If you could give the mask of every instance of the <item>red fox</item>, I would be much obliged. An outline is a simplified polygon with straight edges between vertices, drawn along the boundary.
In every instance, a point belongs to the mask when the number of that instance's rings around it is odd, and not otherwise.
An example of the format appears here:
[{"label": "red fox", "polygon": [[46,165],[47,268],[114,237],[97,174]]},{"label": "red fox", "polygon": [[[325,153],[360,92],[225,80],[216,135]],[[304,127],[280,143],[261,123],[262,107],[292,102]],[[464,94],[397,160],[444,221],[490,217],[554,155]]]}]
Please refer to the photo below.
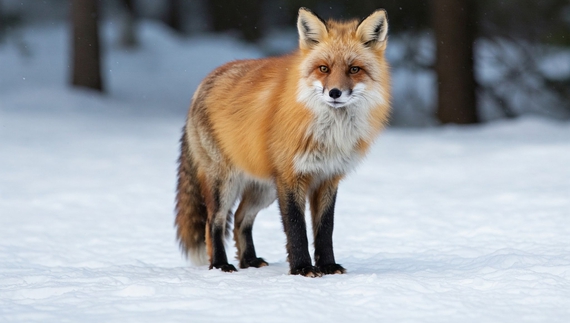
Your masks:
[{"label": "red fox", "polygon": [[[253,60],[234,61],[219,67],[203,80],[194,94],[181,141],[181,152],[179,160],[175,223],[181,248],[197,264],[209,263],[210,269],[217,268],[231,273],[237,269],[228,263],[224,242],[234,203],[239,199],[234,221],[234,236],[240,268],[267,266],[267,262],[257,256],[252,239],[252,227],[257,214],[277,199],[287,240],[286,245],[291,274],[311,277],[347,272],[334,258],[332,241],[334,209],[339,181],[363,159],[374,139],[387,123],[390,110],[390,81],[389,66],[385,59],[388,25],[386,12],[379,9],[360,22],[356,20],[341,22],[330,20],[326,22],[306,8],[300,8],[298,15],[299,50],[285,56]],[[305,207],[308,198],[310,207],[314,240],[314,267],[310,258],[305,219]]]}]

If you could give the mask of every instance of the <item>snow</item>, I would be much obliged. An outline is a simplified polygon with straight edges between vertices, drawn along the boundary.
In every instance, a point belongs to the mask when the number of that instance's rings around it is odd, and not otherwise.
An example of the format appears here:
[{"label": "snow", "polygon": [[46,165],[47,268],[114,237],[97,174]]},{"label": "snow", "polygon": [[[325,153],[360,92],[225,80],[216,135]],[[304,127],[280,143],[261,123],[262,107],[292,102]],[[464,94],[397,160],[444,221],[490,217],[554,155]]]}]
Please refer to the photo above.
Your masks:
[{"label": "snow", "polygon": [[[113,45],[113,26],[106,26],[108,96],[66,87],[67,37],[63,26],[46,26],[18,31],[31,54],[23,57],[13,39],[0,46],[0,322],[253,322],[569,322],[570,313],[570,124],[530,117],[469,127],[450,126],[425,129],[388,129],[379,138],[365,162],[341,184],[337,205],[334,237],[336,260],[347,268],[349,273],[312,279],[288,275],[282,227],[275,204],[260,214],[253,230],[258,252],[271,266],[229,274],[190,265],[178,250],[173,223],[176,160],[185,111],[195,86],[209,70],[227,60],[261,56],[259,52],[225,37],[178,39],[159,26],[147,23],[142,26],[143,49],[128,53]],[[235,254],[234,242],[228,242],[228,256]]]}]

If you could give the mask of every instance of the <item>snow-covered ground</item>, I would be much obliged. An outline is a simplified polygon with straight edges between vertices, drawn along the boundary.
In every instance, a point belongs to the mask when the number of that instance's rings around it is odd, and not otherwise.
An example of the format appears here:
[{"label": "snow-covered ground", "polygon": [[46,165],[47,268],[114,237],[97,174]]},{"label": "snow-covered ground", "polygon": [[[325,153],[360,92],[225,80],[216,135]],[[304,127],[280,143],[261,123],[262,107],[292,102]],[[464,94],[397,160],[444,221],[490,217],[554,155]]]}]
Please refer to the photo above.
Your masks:
[{"label": "snow-covered ground", "polygon": [[[569,322],[570,314],[570,124],[533,118],[469,127],[447,127],[418,130],[390,129],[383,133],[361,167],[341,184],[336,211],[334,241],[337,260],[349,270],[347,274],[311,279],[289,275],[280,219],[275,205],[260,214],[253,230],[257,251],[271,266],[229,274],[190,265],[180,254],[175,239],[173,208],[178,141],[186,107],[197,83],[212,67],[231,59],[260,56],[259,52],[226,38],[180,40],[155,25],[143,25],[143,48],[134,52],[124,52],[113,46],[112,27],[108,28],[106,67],[109,94],[105,96],[66,88],[67,37],[62,26],[45,26],[19,32],[24,45],[17,45],[13,39],[0,46],[0,322],[396,322]],[[22,46],[29,47],[29,56],[21,56]],[[230,241],[228,251],[230,257],[236,252]]]}]

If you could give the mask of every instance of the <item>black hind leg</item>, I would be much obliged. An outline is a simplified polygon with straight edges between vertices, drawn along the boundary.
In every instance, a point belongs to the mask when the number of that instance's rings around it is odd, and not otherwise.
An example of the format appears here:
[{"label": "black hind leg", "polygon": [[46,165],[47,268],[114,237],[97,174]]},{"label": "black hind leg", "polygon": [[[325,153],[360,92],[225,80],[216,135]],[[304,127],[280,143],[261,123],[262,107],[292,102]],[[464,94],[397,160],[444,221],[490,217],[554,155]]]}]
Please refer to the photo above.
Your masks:
[{"label": "black hind leg", "polygon": [[257,257],[255,249],[253,242],[252,233],[252,228],[253,227],[249,226],[241,229],[241,236],[240,240],[242,239],[246,241],[244,241],[245,247],[241,256],[239,259],[240,260],[239,265],[240,268],[244,268],[253,267],[257,268],[269,265],[263,258]]},{"label": "black hind leg", "polygon": [[230,213],[230,209],[237,197],[237,190],[236,183],[238,179],[229,177],[221,179],[219,177],[215,180],[206,181],[203,191],[208,211],[208,219],[206,229],[206,241],[209,257],[210,255],[210,269],[216,268],[226,272],[233,272],[238,270],[234,266],[228,263],[224,242],[226,234],[227,218]]},{"label": "black hind leg", "polygon": [[224,240],[225,234],[224,235],[225,226],[219,226],[213,225],[211,231],[211,238],[212,250],[211,263],[209,268],[211,269],[215,268],[220,269],[224,272],[233,272],[238,270],[234,266],[228,263],[227,257],[224,244]]},{"label": "black hind leg", "polygon": [[276,194],[273,188],[268,185],[257,183],[252,183],[245,188],[239,207],[236,211],[235,218],[234,237],[238,251],[237,257],[240,261],[239,266],[243,268],[253,267],[257,268],[269,265],[264,259],[257,257],[253,241],[252,232],[254,220],[258,212],[262,209],[270,205],[276,198]]}]

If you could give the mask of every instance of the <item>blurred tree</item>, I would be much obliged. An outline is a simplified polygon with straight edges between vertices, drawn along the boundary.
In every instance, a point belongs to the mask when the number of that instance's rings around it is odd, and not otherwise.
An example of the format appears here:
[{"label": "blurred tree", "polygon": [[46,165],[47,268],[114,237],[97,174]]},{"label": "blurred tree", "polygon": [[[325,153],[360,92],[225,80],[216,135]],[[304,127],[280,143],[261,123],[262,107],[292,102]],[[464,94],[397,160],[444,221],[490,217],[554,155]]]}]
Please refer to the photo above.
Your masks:
[{"label": "blurred tree", "polygon": [[568,118],[570,114],[570,73],[564,68],[548,70],[544,68],[553,55],[567,51],[570,46],[570,2],[566,0],[547,0],[522,2],[513,0],[496,1],[492,0],[483,0],[479,2],[480,38],[485,40],[486,55],[487,63],[496,65],[495,77],[487,77],[480,82],[482,100],[487,100],[486,104],[501,111],[503,116],[511,118],[529,112]]},{"label": "blurred tree", "polygon": [[437,117],[443,123],[457,123],[462,124],[477,123],[479,120],[477,112],[476,91],[477,85],[474,74],[474,62],[473,45],[475,38],[475,0],[466,0],[462,1],[452,0],[431,0],[432,21],[436,45],[436,61],[435,70],[437,74],[438,90],[438,98]]},{"label": "blurred tree", "polygon": [[500,1],[490,0],[480,0],[479,3],[481,14],[480,16],[484,21],[482,33],[486,37],[491,36],[505,36],[521,39],[566,45],[570,45],[570,2],[567,0],[546,0],[536,1],[504,0]]},{"label": "blurred tree", "polygon": [[167,10],[165,19],[165,23],[174,30],[178,32],[183,32],[182,13],[182,5],[181,0],[168,0],[167,5]]},{"label": "blurred tree", "polygon": [[98,0],[71,0],[72,40],[72,55],[73,59],[72,66],[72,85],[94,89],[103,92],[103,87],[101,73],[101,63],[99,43],[98,18],[99,13],[98,8]]},{"label": "blurred tree", "polygon": [[225,31],[234,29],[239,30],[245,40],[251,42],[255,42],[261,38],[263,26],[261,26],[261,20],[263,13],[262,9],[263,1],[259,0],[235,0],[231,1],[223,0],[207,0],[207,7],[211,20],[213,30],[217,32]]},{"label": "blurred tree", "polygon": [[2,8],[2,0],[0,0],[0,41],[2,40],[4,32],[4,18]]},{"label": "blurred tree", "polygon": [[123,5],[125,10],[122,26],[121,34],[120,39],[120,45],[127,48],[132,48],[138,46],[138,41],[136,31],[136,16],[135,1],[131,0],[122,0]]}]

